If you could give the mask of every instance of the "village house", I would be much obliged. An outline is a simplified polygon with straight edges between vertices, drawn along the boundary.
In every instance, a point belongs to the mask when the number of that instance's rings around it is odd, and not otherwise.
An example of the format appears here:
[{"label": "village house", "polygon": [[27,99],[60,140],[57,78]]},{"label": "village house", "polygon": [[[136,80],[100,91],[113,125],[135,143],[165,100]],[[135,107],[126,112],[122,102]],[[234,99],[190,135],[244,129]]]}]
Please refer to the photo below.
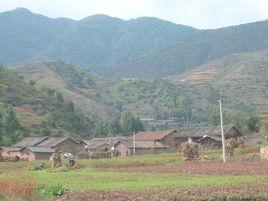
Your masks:
[{"label": "village house", "polygon": [[22,152],[24,148],[25,147],[16,148],[18,147],[1,147],[2,150],[1,155],[3,160],[9,160],[7,159],[15,160],[16,156],[21,156]]},{"label": "village house", "polygon": [[214,137],[221,137],[221,133],[220,128],[216,127],[203,127],[205,128],[200,127],[197,127],[193,128],[188,128],[182,129],[171,135],[170,138],[173,138],[173,142],[176,147],[185,142],[190,141],[199,142],[197,141],[201,139],[205,136]]},{"label": "village house", "polygon": [[115,137],[105,138],[94,138],[90,140],[82,140],[80,143],[81,146],[88,149],[92,152],[104,152],[111,151],[111,148],[120,141],[122,140],[126,140],[130,139],[129,137],[119,136]]},{"label": "village house", "polygon": [[50,137],[45,140],[37,144],[36,147],[47,147],[51,148],[55,150],[57,149],[59,152],[64,153],[70,153],[74,155],[81,151],[83,148],[79,143],[72,139],[73,138],[68,137],[58,138]]},{"label": "village house", "polygon": [[[170,138],[173,138],[173,141],[176,147],[180,145],[180,144],[188,141],[192,141],[200,143],[203,145],[207,144],[211,144],[211,146],[220,147],[221,145],[221,138],[222,136],[220,127],[196,127],[192,128],[188,128],[182,129],[171,135]],[[224,130],[225,138],[226,139],[232,138],[236,138],[242,136],[239,130],[234,127],[231,127],[231,128]]]},{"label": "village house", "polygon": [[29,161],[38,160],[45,160],[49,159],[52,154],[54,153],[54,149],[53,149],[49,147],[24,147],[22,152],[21,158],[22,158]]},{"label": "village house", "polygon": [[8,160],[10,160],[15,159],[18,155],[20,159],[32,161],[30,160],[36,160],[49,159],[49,157],[56,151],[54,150],[58,150],[62,153],[70,153],[74,155],[82,150],[82,148],[79,143],[72,139],[73,138],[65,137],[61,138],[45,137],[38,137],[34,138],[25,138],[17,143],[10,147],[2,147],[2,155],[3,159]]},{"label": "village house", "polygon": [[[157,141],[156,142],[150,141],[135,141],[135,153],[136,155],[147,154],[152,154],[161,153],[166,151],[171,147],[169,146]],[[119,153],[119,156],[129,156],[134,154],[134,144],[133,140],[127,140],[123,141],[119,141],[115,146],[115,150]]]},{"label": "village house", "polygon": [[138,132],[135,136],[135,141],[144,141],[148,142],[159,143],[170,146],[174,146],[174,138],[172,136],[178,132],[174,129],[173,130],[159,131],[154,131]]},{"label": "village house", "polygon": [[28,147],[26,146],[32,147],[36,146],[42,142],[48,139],[49,137],[47,136],[45,137],[31,137],[25,138],[13,145],[11,146],[14,147],[18,147],[16,148],[23,147]]},{"label": "village house", "polygon": [[213,136],[208,136],[206,135],[204,136],[200,139],[196,141],[204,147],[215,148],[220,148],[222,145],[222,141],[221,137]]}]

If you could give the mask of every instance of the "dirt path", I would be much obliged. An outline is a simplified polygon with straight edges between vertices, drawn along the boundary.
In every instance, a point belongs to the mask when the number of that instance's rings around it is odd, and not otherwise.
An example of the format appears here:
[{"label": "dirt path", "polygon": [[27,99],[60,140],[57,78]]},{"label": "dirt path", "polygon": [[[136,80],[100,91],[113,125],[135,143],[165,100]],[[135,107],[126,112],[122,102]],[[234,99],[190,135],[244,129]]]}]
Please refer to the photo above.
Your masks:
[{"label": "dirt path", "polygon": [[221,174],[242,175],[246,174],[255,175],[268,175],[268,161],[256,161],[254,162],[229,162],[225,164],[221,162],[184,162],[178,165],[174,166],[159,166],[139,167],[121,168],[103,169],[99,171],[104,171],[125,172],[131,172],[154,173],[167,173],[200,174],[210,175],[211,174]]}]

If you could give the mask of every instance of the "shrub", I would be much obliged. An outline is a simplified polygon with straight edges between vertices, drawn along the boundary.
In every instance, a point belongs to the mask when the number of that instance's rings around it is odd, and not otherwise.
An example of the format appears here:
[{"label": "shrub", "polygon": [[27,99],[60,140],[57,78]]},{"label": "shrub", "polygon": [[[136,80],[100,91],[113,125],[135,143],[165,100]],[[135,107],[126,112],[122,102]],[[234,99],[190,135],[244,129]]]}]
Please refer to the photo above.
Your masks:
[{"label": "shrub", "polygon": [[44,195],[44,196],[49,197],[53,197],[60,196],[67,192],[69,189],[66,188],[61,185],[56,185],[58,186],[49,186],[51,187],[42,186],[38,187],[37,191]]}]

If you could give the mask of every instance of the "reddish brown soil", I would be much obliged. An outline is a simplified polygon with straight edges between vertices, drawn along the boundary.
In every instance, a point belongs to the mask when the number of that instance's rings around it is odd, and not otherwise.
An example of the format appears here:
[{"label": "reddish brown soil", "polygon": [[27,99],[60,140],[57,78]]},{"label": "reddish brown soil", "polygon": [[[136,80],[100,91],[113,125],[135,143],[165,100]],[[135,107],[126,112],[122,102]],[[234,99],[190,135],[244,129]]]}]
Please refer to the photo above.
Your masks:
[{"label": "reddish brown soil", "polygon": [[[224,164],[221,162],[184,162],[178,165],[174,166],[159,166],[139,167],[121,168],[117,168],[109,169],[109,171],[122,172],[140,172],[145,173],[143,172],[150,173],[171,173],[194,174],[203,174],[207,175],[216,174],[222,174],[241,175],[245,174],[256,175],[268,175],[268,161],[259,161],[249,162],[243,161],[245,162],[229,162]],[[104,170],[107,171],[107,169]]]},{"label": "reddish brown soil", "polygon": [[259,185],[253,186],[248,185],[241,187],[230,188],[226,187],[218,188],[220,187],[185,188],[177,189],[171,188],[161,189],[163,190],[156,189],[152,191],[140,193],[141,192],[119,191],[98,191],[76,192],[70,192],[57,200],[58,201],[121,201],[175,201],[198,200],[211,200],[209,201],[218,200],[244,200],[261,201],[268,200],[267,193],[268,184],[260,184]]}]

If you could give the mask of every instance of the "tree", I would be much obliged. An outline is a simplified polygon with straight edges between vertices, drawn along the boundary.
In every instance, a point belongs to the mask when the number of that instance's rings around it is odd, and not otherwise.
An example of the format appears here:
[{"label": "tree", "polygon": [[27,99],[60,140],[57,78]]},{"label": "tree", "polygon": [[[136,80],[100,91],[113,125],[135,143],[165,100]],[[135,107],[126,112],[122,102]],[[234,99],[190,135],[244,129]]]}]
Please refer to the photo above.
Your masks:
[{"label": "tree", "polygon": [[22,137],[22,130],[23,130],[21,126],[16,118],[15,111],[14,113],[12,105],[8,104],[5,104],[4,107],[1,120],[1,131],[2,139],[4,138],[7,144],[8,141],[8,144],[16,142],[16,141]]},{"label": "tree", "polygon": [[121,128],[119,119],[115,118],[113,119],[111,119],[113,120],[109,122],[108,130],[109,134],[109,136],[114,136],[119,134],[120,132],[121,134]]},{"label": "tree", "polygon": [[94,137],[107,137],[108,133],[109,133],[108,124],[107,122],[100,120],[99,120],[96,122],[95,135]]},{"label": "tree", "polygon": [[250,116],[247,122],[248,129],[251,131],[255,132],[259,132],[260,128],[260,118],[257,116]]},{"label": "tree", "polygon": [[218,112],[217,110],[217,112],[211,115],[208,120],[210,124],[212,124],[214,126],[218,126],[220,123],[220,116]]},{"label": "tree", "polygon": [[120,122],[122,133],[125,135],[130,135],[133,133],[131,132],[136,132],[144,130],[144,128],[141,121],[131,113],[128,111],[124,111],[121,115]]},{"label": "tree", "polygon": [[191,124],[193,114],[192,113],[192,101],[189,97],[185,96],[181,96],[179,99],[180,111],[184,118],[184,123],[189,124]]}]

